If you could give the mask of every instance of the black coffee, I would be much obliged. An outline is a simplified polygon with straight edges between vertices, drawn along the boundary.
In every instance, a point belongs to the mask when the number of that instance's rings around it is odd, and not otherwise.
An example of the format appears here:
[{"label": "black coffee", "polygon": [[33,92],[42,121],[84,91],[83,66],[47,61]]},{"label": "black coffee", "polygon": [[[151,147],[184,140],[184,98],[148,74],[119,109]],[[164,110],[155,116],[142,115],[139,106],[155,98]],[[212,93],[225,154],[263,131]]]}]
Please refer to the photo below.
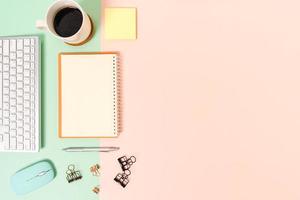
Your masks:
[{"label": "black coffee", "polygon": [[83,18],[82,14],[80,10],[76,8],[64,8],[57,13],[54,19],[54,28],[57,34],[62,37],[69,37],[73,35],[78,32],[81,27],[83,19]]}]

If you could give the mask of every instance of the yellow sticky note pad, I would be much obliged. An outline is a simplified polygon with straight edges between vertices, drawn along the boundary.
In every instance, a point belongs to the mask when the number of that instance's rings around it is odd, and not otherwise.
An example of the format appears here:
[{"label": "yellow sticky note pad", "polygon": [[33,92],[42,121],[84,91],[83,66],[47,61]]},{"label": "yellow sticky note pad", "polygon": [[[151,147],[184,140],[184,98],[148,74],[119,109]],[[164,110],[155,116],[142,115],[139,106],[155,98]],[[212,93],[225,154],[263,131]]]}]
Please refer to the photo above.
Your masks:
[{"label": "yellow sticky note pad", "polygon": [[105,30],[105,39],[114,40],[132,40],[136,39],[137,35],[136,30],[136,12],[137,14],[136,8],[105,8],[105,22],[104,26]]}]

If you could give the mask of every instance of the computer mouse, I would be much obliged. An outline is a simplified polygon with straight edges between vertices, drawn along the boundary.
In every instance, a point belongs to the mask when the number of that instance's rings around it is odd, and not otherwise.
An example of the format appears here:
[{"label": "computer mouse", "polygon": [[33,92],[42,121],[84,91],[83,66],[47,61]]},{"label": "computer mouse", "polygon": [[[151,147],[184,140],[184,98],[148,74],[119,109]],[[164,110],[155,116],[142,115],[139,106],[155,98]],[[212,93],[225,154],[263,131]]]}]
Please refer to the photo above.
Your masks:
[{"label": "computer mouse", "polygon": [[55,169],[53,164],[46,160],[44,160],[35,163],[20,170],[15,173],[11,178],[11,185],[14,192],[18,195],[24,195],[40,188],[51,182],[55,177]]}]

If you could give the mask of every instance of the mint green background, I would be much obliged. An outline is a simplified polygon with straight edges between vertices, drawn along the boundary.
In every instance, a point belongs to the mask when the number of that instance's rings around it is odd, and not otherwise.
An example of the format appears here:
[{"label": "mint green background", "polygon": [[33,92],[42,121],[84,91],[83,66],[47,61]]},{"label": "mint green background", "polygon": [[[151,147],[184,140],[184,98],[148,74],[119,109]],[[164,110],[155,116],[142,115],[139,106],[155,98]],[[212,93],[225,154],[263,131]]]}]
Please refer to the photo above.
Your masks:
[{"label": "mint green background", "polygon": [[[48,33],[35,29],[35,20],[44,18],[47,8],[55,0],[1,0],[0,5],[0,36],[29,35],[39,35],[42,42],[42,78],[42,135],[43,147],[39,153],[0,153],[0,199],[14,200],[17,199],[40,200],[72,200],[97,199],[97,195],[91,191],[94,186],[98,185],[98,179],[90,174],[89,168],[92,164],[99,163],[99,153],[67,153],[60,150],[64,147],[73,146],[99,146],[98,140],[92,139],[59,139],[57,135],[57,58],[58,52],[89,51],[100,51],[99,21],[100,19],[100,0],[77,0],[83,8],[90,16],[94,23],[95,34],[91,41],[84,45],[79,47],[69,46],[58,40]],[[50,159],[56,167],[57,175],[55,179],[48,185],[38,190],[27,195],[18,197],[12,191],[10,187],[10,177],[18,170],[28,165],[43,159]],[[65,178],[65,173],[67,166],[72,163],[82,171],[83,179],[73,183],[68,184]]]}]

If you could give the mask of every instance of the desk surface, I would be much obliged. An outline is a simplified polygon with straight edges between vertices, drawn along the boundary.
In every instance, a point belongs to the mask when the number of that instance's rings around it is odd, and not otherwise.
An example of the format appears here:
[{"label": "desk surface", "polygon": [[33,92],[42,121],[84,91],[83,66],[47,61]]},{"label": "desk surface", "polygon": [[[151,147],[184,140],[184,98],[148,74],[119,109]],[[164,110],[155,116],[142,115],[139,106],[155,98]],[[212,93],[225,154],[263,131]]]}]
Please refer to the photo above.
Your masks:
[{"label": "desk surface", "polygon": [[[120,145],[123,152],[135,155],[138,160],[133,167],[129,185],[126,189],[121,188],[111,180],[120,169],[112,155],[117,158],[122,152],[102,156],[104,188],[101,193],[102,200],[159,200],[166,199],[245,200],[249,199],[262,200],[268,199],[277,200],[298,200],[300,196],[299,183],[300,177],[299,118],[300,114],[299,75],[300,58],[299,1],[293,0],[280,1],[262,0],[243,1],[235,0],[192,0],[188,1],[160,0],[143,1],[139,0],[106,0],[107,4],[114,6],[138,6],[138,40],[134,42],[105,41],[102,50],[122,51],[123,109],[123,132],[118,140],[104,140],[105,144]],[[8,29],[0,28],[1,33],[21,33],[23,29],[36,34],[33,21],[42,16],[50,0],[10,0],[1,2],[0,21]],[[45,77],[46,97],[47,136],[54,145],[49,151],[63,144],[55,142],[56,132],[56,70],[55,55],[58,50],[57,44],[66,50],[73,49],[64,46],[50,37],[46,36],[49,57],[46,57]],[[31,158],[7,158],[1,153],[1,168],[8,172],[13,171]],[[60,188],[50,187],[55,193],[41,191],[28,200],[42,199],[59,195],[68,196],[62,183]],[[7,191],[6,181],[7,175],[1,172],[0,191],[8,199],[14,199]],[[86,190],[78,188],[75,199],[90,199]],[[10,7],[19,15],[26,8],[32,12],[19,17],[9,17],[11,12]],[[59,150],[52,152],[42,153],[40,157],[51,155],[51,160]],[[93,41],[88,48],[97,49],[97,41]],[[4,156],[10,165],[3,165]],[[71,199],[62,197],[48,199]],[[91,0],[84,0],[84,2],[96,2]],[[19,23],[24,18],[26,23]],[[97,8],[93,4],[90,9]],[[66,162],[61,160],[62,166]]]},{"label": "desk surface", "polygon": [[[123,151],[137,155],[137,163],[133,166],[129,186],[122,191],[115,183],[103,185],[102,200],[161,200],[165,199],[178,200],[186,199],[193,200],[280,200],[284,199],[296,200],[300,199],[300,146],[300,95],[299,91],[300,81],[300,22],[299,1],[295,0],[278,1],[266,0],[148,0],[106,0],[106,6],[133,6],[138,8],[138,40],[134,42],[106,41],[101,43],[101,48],[106,51],[119,49],[122,53],[123,106],[124,132],[117,141],[102,141],[109,145],[121,145]],[[101,157],[103,164],[103,181],[107,181],[120,169],[112,167],[114,162],[110,155]]]},{"label": "desk surface", "polygon": [[[91,192],[91,189],[98,184],[97,178],[93,177],[89,174],[89,166],[99,162],[99,153],[74,153],[66,153],[61,151],[61,148],[69,146],[92,145],[99,145],[98,141],[90,139],[79,140],[75,139],[59,139],[57,135],[57,56],[60,51],[99,51],[99,19],[100,1],[96,0],[91,1],[87,0],[80,0],[79,2],[95,22],[96,35],[90,42],[83,46],[79,47],[74,47],[68,46],[46,33],[40,31],[35,28],[35,21],[44,17],[47,8],[54,0],[28,0],[24,1],[16,0],[11,0],[7,1],[1,1],[0,6],[0,25],[1,23],[0,35],[15,35],[38,34],[42,40],[42,134],[44,146],[40,153],[36,154],[14,154],[0,153],[0,179],[0,199],[7,199],[12,200],[19,199],[11,192],[9,178],[14,172],[31,163],[46,158],[53,161],[57,169],[57,177],[47,186],[35,192],[22,197],[22,199],[35,200],[69,199],[72,200],[95,199],[95,194]],[[65,171],[69,163],[73,163],[79,168],[83,174],[83,179],[75,183],[68,184],[65,178]]]}]

